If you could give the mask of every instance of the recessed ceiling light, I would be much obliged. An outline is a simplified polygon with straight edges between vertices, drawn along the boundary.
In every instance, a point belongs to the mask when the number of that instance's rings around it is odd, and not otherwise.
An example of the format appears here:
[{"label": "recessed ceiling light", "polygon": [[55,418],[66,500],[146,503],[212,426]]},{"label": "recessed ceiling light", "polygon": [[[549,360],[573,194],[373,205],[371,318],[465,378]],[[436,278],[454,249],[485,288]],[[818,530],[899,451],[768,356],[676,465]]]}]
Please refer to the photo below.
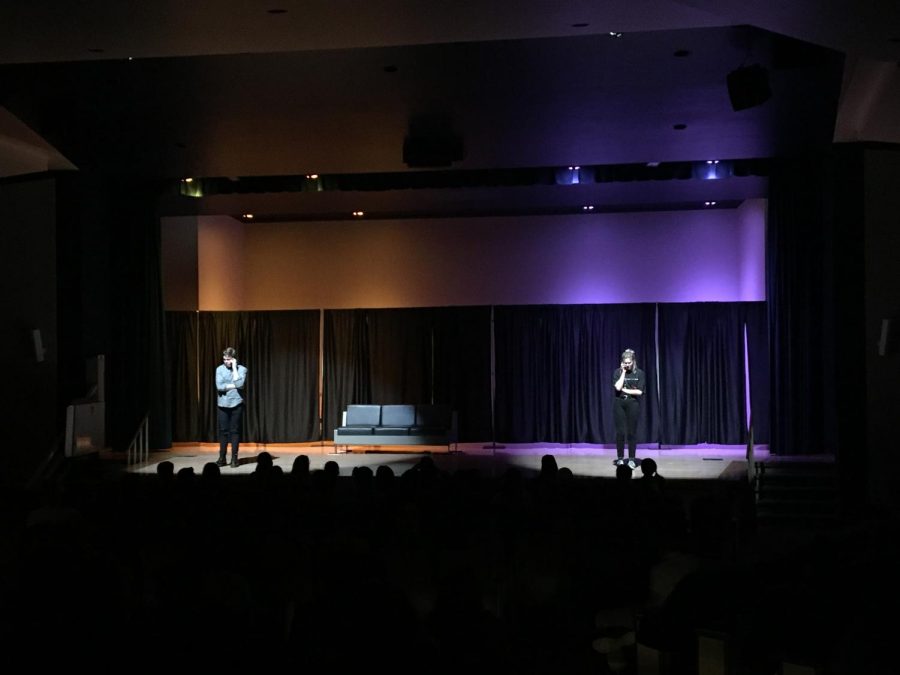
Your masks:
[{"label": "recessed ceiling light", "polygon": [[615,31],[609,31],[608,35],[613,38],[621,38],[623,34],[621,32]]},{"label": "recessed ceiling light", "polygon": [[351,214],[355,217],[361,217],[365,215],[363,211],[355,211]]},{"label": "recessed ceiling light", "polygon": [[279,14],[283,14],[287,13],[288,10],[281,8],[273,8],[267,10],[267,13],[275,15]]},{"label": "recessed ceiling light", "polygon": [[193,182],[193,178],[189,177],[183,179],[183,182],[188,183],[189,183]]},{"label": "recessed ceiling light", "polygon": [[241,216],[245,219],[250,220],[251,220],[254,218],[254,214],[250,213],[246,213]]},{"label": "recessed ceiling light", "polygon": [[686,49],[677,49],[673,54],[675,57],[682,58],[686,57],[691,55],[691,51],[690,51]]},{"label": "recessed ceiling light", "polygon": [[312,180],[318,179],[318,174],[307,174],[306,177],[307,179]]},{"label": "recessed ceiling light", "polygon": [[395,73],[398,71],[398,67],[395,65],[387,65],[383,67],[383,71],[387,73]]},{"label": "recessed ceiling light", "polygon": [[584,28],[589,26],[590,24],[586,22],[581,22],[579,23],[575,23],[571,24],[571,27],[576,28]]},{"label": "recessed ceiling light", "polygon": [[687,125],[683,123],[678,123],[673,125],[673,129],[676,130],[685,130],[687,127]]},{"label": "recessed ceiling light", "polygon": [[91,53],[104,53],[106,49],[100,48],[88,48],[87,51]]}]

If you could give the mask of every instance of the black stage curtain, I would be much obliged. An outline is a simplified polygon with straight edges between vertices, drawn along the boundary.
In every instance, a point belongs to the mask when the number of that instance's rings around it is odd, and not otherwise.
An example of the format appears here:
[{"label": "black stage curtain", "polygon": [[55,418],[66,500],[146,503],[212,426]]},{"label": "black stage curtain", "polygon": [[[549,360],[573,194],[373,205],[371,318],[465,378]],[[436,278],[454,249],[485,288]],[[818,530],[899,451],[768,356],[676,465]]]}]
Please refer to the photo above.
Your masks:
[{"label": "black stage curtain", "polygon": [[825,446],[824,430],[825,420],[823,367],[825,362],[823,328],[824,322],[823,299],[826,292],[824,264],[825,237],[828,230],[825,187],[829,163],[820,158],[811,160],[784,160],[778,164],[770,179],[770,192],[768,204],[766,260],[769,341],[771,358],[770,418],[773,422],[770,444],[771,452],[779,454],[819,454]]},{"label": "black stage curtain", "polygon": [[371,392],[372,399],[366,402],[382,404],[409,404],[428,403],[432,401],[432,311],[428,308],[407,309],[367,309],[367,319]]},{"label": "black stage curtain", "polygon": [[[648,380],[638,427],[638,443],[692,444],[705,442],[729,444],[746,443],[745,325],[755,439],[759,444],[768,441],[768,352],[765,303],[695,303],[663,305],[502,306],[494,309],[495,393],[493,418],[491,410],[491,307],[335,310],[324,311],[322,430],[317,421],[319,311],[167,313],[169,366],[173,402],[170,413],[176,440],[216,440],[214,372],[225,346],[234,346],[249,371],[244,439],[261,442],[299,442],[331,437],[349,403],[448,403],[459,413],[461,442],[497,440],[503,442],[614,443],[612,376],[624,348],[633,348]],[[660,346],[659,361],[656,352],[657,332]]]},{"label": "black stage curtain", "polygon": [[318,422],[317,377],[319,311],[280,312],[200,312],[199,317],[200,432],[203,441],[217,440],[215,370],[221,362],[223,348],[230,346],[237,350],[239,362],[249,369],[244,392],[245,404],[243,439],[252,442],[305,442],[319,439]]},{"label": "black stage curtain", "polygon": [[441,308],[338,310],[325,312],[325,436],[333,439],[333,429],[340,425],[342,411],[351,403],[397,404],[446,403],[459,413],[460,441],[483,441],[490,433],[490,307],[474,308]]},{"label": "black stage curtain", "polygon": [[741,444],[746,442],[746,407],[744,341],[745,310],[740,303],[659,304],[660,438],[661,443],[676,445],[704,443]]},{"label": "black stage curtain", "polygon": [[645,371],[648,383],[647,398],[643,401],[638,430],[638,443],[652,442],[656,438],[657,402],[655,383],[655,307],[651,304],[626,305],[502,306],[495,309],[494,325],[495,345],[495,420],[497,441],[507,442],[614,443],[615,433],[612,417],[613,385],[612,378],[625,348],[635,349],[640,368]]},{"label": "black stage curtain", "polygon": [[198,313],[189,311],[171,311],[166,313],[167,342],[170,390],[170,409],[172,436],[173,442],[193,442],[200,438],[200,422],[198,400]]},{"label": "black stage curtain", "polygon": [[372,390],[370,376],[367,319],[367,309],[327,310],[324,314],[324,392],[323,431],[325,439],[333,439],[334,429],[340,426],[342,412],[350,403],[368,403],[372,401]]},{"label": "black stage curtain", "polygon": [[159,185],[117,177],[108,177],[102,188],[105,196],[97,198],[100,203],[107,199],[106,210],[100,218],[103,227],[108,227],[108,241],[106,279],[109,294],[108,335],[106,414],[109,447],[124,450],[129,445],[145,415],[149,418],[149,448],[168,448],[171,444],[171,433],[168,394],[165,314],[163,304],[160,259],[160,226],[156,208],[160,192]]},{"label": "black stage curtain", "polygon": [[257,392],[260,399],[260,440],[267,442],[307,442],[321,439],[318,396],[320,311],[316,310],[298,310],[294,311],[267,311],[265,317],[270,338],[268,354],[262,354],[256,369],[258,373]]},{"label": "black stage curtain", "polygon": [[458,414],[459,442],[482,442],[493,438],[491,415],[491,307],[457,307],[437,308],[432,312],[434,348],[433,369],[433,398],[435,403],[448,403]]}]

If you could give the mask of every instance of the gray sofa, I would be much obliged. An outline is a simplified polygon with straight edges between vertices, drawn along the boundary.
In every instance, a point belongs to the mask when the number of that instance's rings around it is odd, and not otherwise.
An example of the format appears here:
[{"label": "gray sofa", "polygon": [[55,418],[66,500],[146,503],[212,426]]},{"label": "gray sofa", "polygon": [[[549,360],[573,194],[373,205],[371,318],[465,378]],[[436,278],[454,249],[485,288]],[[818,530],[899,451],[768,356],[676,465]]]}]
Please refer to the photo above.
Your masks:
[{"label": "gray sofa", "polygon": [[446,405],[424,404],[414,405],[410,404],[388,405],[366,404],[351,404],[343,413],[341,426],[334,430],[334,441],[336,452],[342,448],[349,453],[350,446],[415,445],[446,445],[449,449],[457,444],[457,414]]}]

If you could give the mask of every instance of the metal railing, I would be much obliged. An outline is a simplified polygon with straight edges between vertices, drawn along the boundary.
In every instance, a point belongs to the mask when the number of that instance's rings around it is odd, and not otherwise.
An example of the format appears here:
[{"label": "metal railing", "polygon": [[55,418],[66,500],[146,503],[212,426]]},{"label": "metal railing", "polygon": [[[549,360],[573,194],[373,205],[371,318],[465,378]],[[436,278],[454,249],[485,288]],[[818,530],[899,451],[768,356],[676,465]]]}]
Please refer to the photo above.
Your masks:
[{"label": "metal railing", "polygon": [[147,462],[149,458],[149,414],[146,414],[142,420],[134,436],[127,449],[126,458],[126,463],[129,467]]}]

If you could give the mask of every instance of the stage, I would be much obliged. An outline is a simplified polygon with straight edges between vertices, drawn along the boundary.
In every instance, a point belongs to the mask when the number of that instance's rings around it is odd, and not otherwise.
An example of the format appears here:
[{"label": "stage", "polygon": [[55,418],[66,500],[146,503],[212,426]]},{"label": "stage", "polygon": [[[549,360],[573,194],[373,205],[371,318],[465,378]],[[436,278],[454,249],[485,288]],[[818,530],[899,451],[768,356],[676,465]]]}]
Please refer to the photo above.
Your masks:
[{"label": "stage", "polygon": [[[369,466],[374,471],[379,465],[389,465],[397,476],[412,467],[426,454],[430,455],[440,469],[451,473],[460,470],[477,470],[485,476],[498,477],[512,466],[527,474],[539,471],[542,456],[549,453],[555,457],[560,468],[569,468],[576,477],[598,477],[615,478],[615,447],[584,444],[458,444],[451,453],[446,446],[381,446],[377,448],[354,448],[349,452],[336,453],[334,444],[317,442],[308,444],[242,444],[239,455],[240,465],[236,469],[228,465],[220,469],[223,476],[248,474],[254,472],[258,454],[264,451],[272,455],[275,464],[286,473],[290,472],[295,458],[301,454],[308,456],[311,471],[321,470],[327,461],[337,461],[342,476],[349,476],[356,466]],[[657,462],[659,474],[671,480],[725,480],[748,479],[747,446],[696,445],[681,447],[638,446],[637,458],[651,458]],[[190,466],[198,476],[206,463],[217,461],[218,445],[211,443],[192,444],[178,443],[168,450],[151,452],[148,461],[125,468],[129,472],[142,474],[155,473],[160,462],[171,461],[177,471]],[[754,448],[754,461],[769,461],[768,448],[764,446]]]}]

